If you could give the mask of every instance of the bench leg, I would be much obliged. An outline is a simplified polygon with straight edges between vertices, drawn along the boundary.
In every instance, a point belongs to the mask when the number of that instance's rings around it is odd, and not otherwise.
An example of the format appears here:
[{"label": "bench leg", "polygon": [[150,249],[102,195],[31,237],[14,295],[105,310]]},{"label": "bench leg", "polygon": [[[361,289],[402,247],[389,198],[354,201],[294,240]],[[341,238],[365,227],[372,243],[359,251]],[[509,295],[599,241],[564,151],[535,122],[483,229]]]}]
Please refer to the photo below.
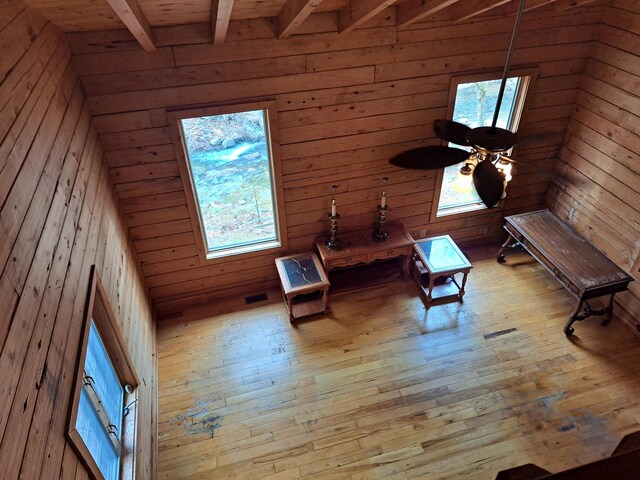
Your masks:
[{"label": "bench leg", "polygon": [[606,318],[602,320],[601,325],[603,326],[607,326],[611,322],[612,316],[614,294],[611,294],[609,301],[608,306],[606,309]]},{"label": "bench leg", "polygon": [[[615,293],[610,295],[610,298],[607,307],[601,309],[593,310],[588,303],[583,299],[580,300],[576,308],[571,315],[564,328],[564,332],[567,337],[574,333],[574,329],[571,325],[576,321],[581,321],[589,317],[594,316],[606,315],[606,318],[602,320],[601,324],[606,327],[610,322],[612,318],[612,313],[613,301]],[[582,305],[586,303],[586,308],[582,309]]]},{"label": "bench leg", "polygon": [[497,261],[500,263],[505,263],[506,261],[505,257],[504,252],[507,248],[511,248],[515,247],[518,243],[516,239],[515,239],[510,233],[508,237],[502,245],[501,248],[498,253],[497,257]]},{"label": "bench leg", "polygon": [[563,329],[564,332],[567,337],[572,335],[575,331],[572,325],[575,321],[581,320],[586,317],[579,318],[583,316],[580,314],[583,305],[585,301],[581,299],[569,318]]}]

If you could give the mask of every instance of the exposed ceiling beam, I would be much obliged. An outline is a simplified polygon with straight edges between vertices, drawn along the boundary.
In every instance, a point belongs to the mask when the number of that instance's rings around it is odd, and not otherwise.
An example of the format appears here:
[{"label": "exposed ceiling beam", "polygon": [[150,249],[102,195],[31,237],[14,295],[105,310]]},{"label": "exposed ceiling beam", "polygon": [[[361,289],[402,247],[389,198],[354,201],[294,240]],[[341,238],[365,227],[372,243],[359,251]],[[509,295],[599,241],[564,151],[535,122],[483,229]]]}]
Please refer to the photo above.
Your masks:
[{"label": "exposed ceiling beam", "polygon": [[346,33],[361,25],[397,1],[395,0],[351,0],[346,9],[340,10],[338,20],[338,28],[341,33]]},{"label": "exposed ceiling beam", "polygon": [[481,14],[505,4],[513,0],[465,0],[464,2],[460,2],[443,13],[450,19],[459,21],[468,19]]},{"label": "exposed ceiling beam", "polygon": [[[557,0],[527,0],[524,9],[524,13],[547,5],[556,1]],[[512,2],[505,6],[505,15],[514,15],[518,12],[519,0],[513,0]]]},{"label": "exposed ceiling beam", "polygon": [[576,7],[578,7],[594,3],[599,0],[558,0],[554,9],[559,10],[567,10]]},{"label": "exposed ceiling beam", "polygon": [[144,14],[136,0],[107,0],[107,1],[116,14],[144,49],[149,52],[156,50],[153,34]]},{"label": "exposed ceiling beam", "polygon": [[278,38],[286,38],[290,36],[306,19],[320,4],[323,0],[287,0],[278,14],[277,18]]},{"label": "exposed ceiling beam", "polygon": [[213,40],[214,45],[224,43],[228,29],[233,6],[233,0],[212,0],[211,13],[211,24]]},{"label": "exposed ceiling beam", "polygon": [[398,27],[406,27],[428,16],[432,15],[449,6],[454,4],[459,0],[409,0],[398,7],[397,22]]}]

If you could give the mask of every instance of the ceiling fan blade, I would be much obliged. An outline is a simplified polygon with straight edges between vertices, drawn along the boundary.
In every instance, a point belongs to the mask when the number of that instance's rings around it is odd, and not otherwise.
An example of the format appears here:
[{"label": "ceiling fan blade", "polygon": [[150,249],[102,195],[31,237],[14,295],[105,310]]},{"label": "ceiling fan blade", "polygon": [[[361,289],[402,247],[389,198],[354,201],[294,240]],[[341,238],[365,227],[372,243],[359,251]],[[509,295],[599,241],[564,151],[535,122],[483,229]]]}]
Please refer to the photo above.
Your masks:
[{"label": "ceiling fan blade", "polygon": [[503,155],[500,155],[500,160],[505,160],[513,164],[518,165],[518,168],[522,167],[531,171],[535,175],[539,175],[546,178],[557,178],[557,173],[553,169],[542,167],[533,163],[525,162]]},{"label": "ceiling fan blade", "polygon": [[505,152],[511,149],[518,141],[517,135],[508,130],[496,127],[478,127],[470,130],[466,135],[467,142],[479,151],[483,151],[488,153],[495,154]]},{"label": "ceiling fan blade", "polygon": [[470,129],[467,125],[450,120],[440,119],[434,121],[434,133],[440,138],[448,142],[463,146],[470,146],[465,136]]},{"label": "ceiling fan blade", "polygon": [[473,173],[473,179],[474,185],[478,194],[485,205],[490,208],[497,205],[504,191],[504,177],[490,161],[481,161],[475,166]]},{"label": "ceiling fan blade", "polygon": [[442,146],[431,145],[408,150],[393,157],[390,161],[391,164],[404,168],[421,169],[436,169],[460,163],[469,158],[470,152],[461,149]]}]

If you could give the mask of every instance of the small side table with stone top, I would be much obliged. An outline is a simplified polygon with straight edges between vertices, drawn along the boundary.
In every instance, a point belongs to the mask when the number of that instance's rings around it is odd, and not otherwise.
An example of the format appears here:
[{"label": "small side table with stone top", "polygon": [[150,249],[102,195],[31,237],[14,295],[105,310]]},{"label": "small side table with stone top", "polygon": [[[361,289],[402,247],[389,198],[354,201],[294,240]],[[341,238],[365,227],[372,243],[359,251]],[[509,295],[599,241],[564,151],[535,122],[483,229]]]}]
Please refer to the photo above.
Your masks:
[{"label": "small side table with stone top", "polygon": [[[416,257],[416,264],[420,264],[426,271],[423,275],[427,276],[427,281],[415,278],[421,290],[427,307],[438,301],[438,303],[445,303],[449,301],[463,301],[467,276],[473,266],[448,234],[429,238],[417,240],[414,246]],[[436,280],[443,277],[447,277],[458,287],[458,293],[434,298],[433,293]],[[459,273],[463,274],[460,285],[454,276]]]},{"label": "small side table with stone top", "polygon": [[327,309],[330,283],[320,261],[315,253],[308,252],[276,258],[275,262],[279,274],[282,292],[291,320],[325,312]]}]

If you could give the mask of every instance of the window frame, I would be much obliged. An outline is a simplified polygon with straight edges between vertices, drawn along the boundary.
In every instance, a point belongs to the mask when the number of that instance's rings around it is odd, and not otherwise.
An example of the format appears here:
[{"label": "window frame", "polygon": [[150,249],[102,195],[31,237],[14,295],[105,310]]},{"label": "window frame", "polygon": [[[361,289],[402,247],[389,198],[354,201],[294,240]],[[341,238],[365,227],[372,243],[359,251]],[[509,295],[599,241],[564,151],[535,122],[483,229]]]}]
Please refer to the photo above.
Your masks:
[{"label": "window frame", "polygon": [[[183,109],[167,112],[171,133],[194,236],[200,264],[204,265],[216,260],[223,260],[240,256],[247,257],[285,251],[288,247],[287,243],[284,201],[276,102],[275,100],[226,104]],[[275,241],[232,247],[210,252],[207,248],[206,234],[202,221],[192,174],[190,162],[187,157],[185,141],[181,130],[181,120],[188,118],[238,113],[253,110],[263,110],[265,114],[265,126],[268,143],[272,181],[272,194],[277,237]]]},{"label": "window frame", "polygon": [[128,414],[122,419],[120,462],[119,479],[135,479],[135,451],[138,428],[138,388],[140,380],[129,353],[127,345],[109,301],[107,293],[93,264],[90,274],[90,284],[83,322],[82,341],[77,364],[67,431],[67,439],[90,474],[93,479],[104,480],[103,475],[76,427],[83,384],[84,369],[87,353],[90,328],[92,321],[99,333],[112,365],[123,387],[128,384],[132,389],[131,393],[125,392],[124,407],[130,406]]},{"label": "window frame", "polygon": [[633,277],[637,280],[640,280],[640,253],[638,253],[638,255],[632,267],[630,272]]},{"label": "window frame", "polygon": [[[461,211],[453,211],[449,213],[438,215],[444,172],[444,168],[437,169],[433,203],[430,216],[430,223],[442,222],[470,216],[487,215],[504,210],[506,198],[502,198],[496,207],[491,208],[481,205],[473,204],[475,208],[455,207],[451,208]],[[524,91],[518,95],[513,115],[517,117],[515,123],[512,127],[514,131],[518,131],[519,127],[525,123],[526,114],[530,106],[532,95],[538,75],[538,68],[522,68],[509,71],[508,77],[523,77]],[[452,77],[450,83],[446,117],[451,120],[454,112],[458,85],[466,83],[501,79],[502,71],[492,70],[476,74]],[[512,150],[511,155],[516,155],[518,144]],[[447,146],[448,142],[442,140],[441,144]],[[472,203],[466,206],[471,207]]]}]

